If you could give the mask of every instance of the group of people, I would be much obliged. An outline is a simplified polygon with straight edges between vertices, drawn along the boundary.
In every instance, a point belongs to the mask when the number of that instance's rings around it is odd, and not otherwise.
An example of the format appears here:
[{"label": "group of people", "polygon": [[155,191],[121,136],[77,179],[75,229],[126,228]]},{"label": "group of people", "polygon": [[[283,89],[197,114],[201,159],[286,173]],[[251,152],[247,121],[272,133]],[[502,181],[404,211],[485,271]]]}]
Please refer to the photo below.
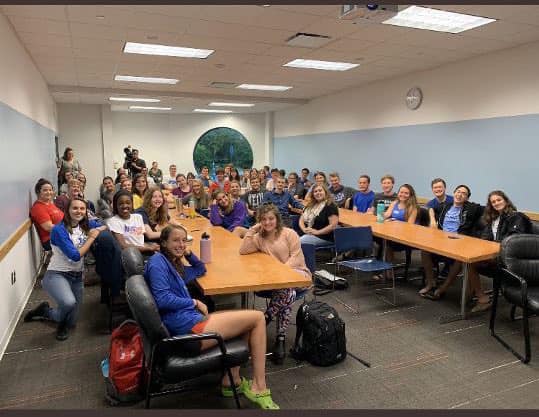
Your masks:
[{"label": "group of people", "polygon": [[[58,322],[56,338],[64,341],[76,322],[83,294],[83,257],[91,249],[96,256],[96,270],[109,289],[113,303],[121,302],[124,283],[120,254],[126,247],[135,247],[148,258],[144,274],[165,325],[172,335],[216,331],[226,339],[243,335],[249,343],[253,362],[253,380],[241,379],[237,368],[233,372],[233,382],[223,378],[222,395],[232,395],[230,384],[234,383],[245,396],[263,408],[278,408],[265,384],[266,324],[277,321],[277,332],[272,359],[281,364],[285,356],[285,337],[298,287],[271,291],[269,305],[264,313],[250,310],[216,312],[192,284],[205,273],[205,266],[186,246],[187,230],[171,223],[167,208],[176,206],[175,200],[195,206],[196,211],[208,217],[213,225],[222,227],[243,238],[240,249],[242,255],[258,251],[266,253],[307,277],[311,277],[301,250],[301,242],[324,247],[333,243],[333,232],[339,224],[339,208],[349,208],[360,212],[374,213],[383,205],[383,220],[417,223],[423,210],[428,210],[428,216],[423,216],[423,225],[491,240],[498,241],[513,233],[530,233],[531,221],[518,211],[504,192],[498,190],[490,193],[485,208],[469,201],[472,192],[467,185],[457,185],[452,196],[446,194],[446,182],[438,177],[431,182],[434,198],[421,209],[413,186],[404,183],[394,192],[395,178],[385,174],[380,181],[380,193],[370,190],[370,176],[359,176],[357,190],[343,185],[337,172],[329,173],[329,183],[324,172],[316,172],[311,180],[308,168],[303,168],[300,175],[269,168],[244,170],[242,175],[231,165],[217,170],[215,180],[210,178],[208,167],[202,167],[199,175],[178,173],[175,165],[169,166],[169,175],[163,175],[155,161],[149,171],[133,149],[124,169],[120,168],[115,179],[109,176],[103,178],[97,206],[84,198],[85,177],[72,149],[67,147],[59,172],[59,186],[66,188],[56,196],[51,182],[40,178],[35,187],[37,198],[30,212],[44,249],[52,252],[52,258],[43,281],[43,287],[57,303],[55,309],[45,302],[26,314],[25,320],[48,319]],[[426,274],[426,286],[419,291],[420,295],[434,300],[441,299],[463,266],[459,262],[422,252],[422,261]],[[486,262],[470,267],[470,282],[477,299],[476,311],[489,308],[489,298],[481,288],[479,274],[491,276],[497,269],[496,262]],[[437,288],[432,266],[443,261],[449,268],[447,279]],[[390,261],[399,245],[389,244],[386,255]],[[204,341],[201,349],[209,348],[212,342]]]}]

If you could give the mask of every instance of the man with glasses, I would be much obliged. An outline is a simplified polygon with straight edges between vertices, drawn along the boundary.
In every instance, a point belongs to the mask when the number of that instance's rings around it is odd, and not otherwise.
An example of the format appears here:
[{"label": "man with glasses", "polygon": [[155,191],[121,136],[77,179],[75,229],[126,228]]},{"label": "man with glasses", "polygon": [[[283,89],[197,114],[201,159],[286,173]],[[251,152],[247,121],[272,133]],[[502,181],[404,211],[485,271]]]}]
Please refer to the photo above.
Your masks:
[{"label": "man with glasses", "polygon": [[[441,204],[435,209],[429,208],[430,223],[430,227],[437,228],[447,232],[456,233],[467,235],[472,235],[476,228],[482,213],[481,205],[467,201],[471,195],[470,188],[466,185],[459,185],[454,189],[453,204]],[[461,262],[435,255],[428,252],[421,251],[422,262],[425,272],[426,287],[420,290],[419,294],[427,298],[434,300],[438,300],[443,297],[450,285],[454,282],[462,267]],[[436,289],[436,281],[433,275],[433,265],[439,261],[444,261],[450,265],[448,275],[442,286]]]}]

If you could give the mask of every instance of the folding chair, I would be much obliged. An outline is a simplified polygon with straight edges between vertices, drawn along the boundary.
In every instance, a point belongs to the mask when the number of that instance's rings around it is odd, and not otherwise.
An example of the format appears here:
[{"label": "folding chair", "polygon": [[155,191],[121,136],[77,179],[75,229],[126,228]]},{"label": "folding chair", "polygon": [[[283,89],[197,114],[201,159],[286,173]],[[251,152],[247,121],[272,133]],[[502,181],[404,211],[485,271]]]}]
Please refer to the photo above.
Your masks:
[{"label": "folding chair", "polygon": [[[373,241],[372,230],[369,225],[368,227],[346,227],[336,228],[334,232],[335,240],[335,248],[336,254],[352,251],[372,251]],[[339,261],[336,262],[336,274],[337,276],[341,265],[354,270],[357,275],[357,271],[371,273],[386,271],[391,271],[393,286],[385,289],[392,289],[393,295],[393,305],[396,305],[395,276],[392,264],[387,262],[378,260],[374,257],[368,257],[359,259]]]}]

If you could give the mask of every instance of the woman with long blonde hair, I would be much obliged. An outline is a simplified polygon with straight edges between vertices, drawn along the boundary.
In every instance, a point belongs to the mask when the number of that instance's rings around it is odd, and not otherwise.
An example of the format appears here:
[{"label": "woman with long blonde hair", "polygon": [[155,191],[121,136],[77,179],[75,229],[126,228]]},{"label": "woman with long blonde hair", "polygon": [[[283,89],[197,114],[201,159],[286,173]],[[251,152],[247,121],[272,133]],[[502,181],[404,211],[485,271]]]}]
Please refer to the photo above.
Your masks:
[{"label": "woman with long blonde hair", "polygon": [[304,234],[301,238],[301,243],[308,243],[317,246],[326,246],[330,244],[334,241],[333,232],[337,226],[339,221],[339,214],[337,205],[334,202],[332,196],[326,186],[322,184],[317,183],[313,185],[311,193],[312,198],[308,202],[299,220],[299,226]]},{"label": "woman with long blonde hair", "polygon": [[165,205],[165,196],[159,187],[153,186],[148,189],[144,196],[142,206],[134,211],[143,217],[145,241],[158,241],[162,229],[169,223],[168,208],[166,203]]}]

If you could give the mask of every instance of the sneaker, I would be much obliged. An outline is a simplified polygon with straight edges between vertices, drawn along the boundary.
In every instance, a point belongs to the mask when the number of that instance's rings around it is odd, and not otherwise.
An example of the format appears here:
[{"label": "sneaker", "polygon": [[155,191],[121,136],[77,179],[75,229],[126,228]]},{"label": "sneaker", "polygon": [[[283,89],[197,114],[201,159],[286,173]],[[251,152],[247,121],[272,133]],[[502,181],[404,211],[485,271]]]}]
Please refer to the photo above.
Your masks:
[{"label": "sneaker", "polygon": [[69,334],[69,327],[66,321],[59,323],[58,326],[56,335],[56,339],[60,341],[64,341],[68,338]]},{"label": "sneaker", "polygon": [[272,400],[271,393],[269,389],[267,389],[259,393],[254,393],[251,389],[251,384],[248,384],[243,393],[246,398],[258,406],[262,409],[270,409],[277,410],[281,408]]},{"label": "sneaker", "polygon": [[[249,381],[245,378],[242,377],[241,380],[240,384],[236,386],[236,390],[238,394],[239,395],[244,393],[245,388],[249,388]],[[221,395],[226,398],[230,398],[234,396],[232,388],[229,386],[221,386]]]},{"label": "sneaker", "polygon": [[46,315],[50,307],[48,302],[42,302],[35,308],[26,313],[24,317],[24,322],[27,322],[35,320],[43,320],[48,319]]},{"label": "sneaker", "polygon": [[285,335],[278,335],[275,341],[271,357],[272,362],[276,364],[277,365],[282,365],[286,356],[285,339]]}]

